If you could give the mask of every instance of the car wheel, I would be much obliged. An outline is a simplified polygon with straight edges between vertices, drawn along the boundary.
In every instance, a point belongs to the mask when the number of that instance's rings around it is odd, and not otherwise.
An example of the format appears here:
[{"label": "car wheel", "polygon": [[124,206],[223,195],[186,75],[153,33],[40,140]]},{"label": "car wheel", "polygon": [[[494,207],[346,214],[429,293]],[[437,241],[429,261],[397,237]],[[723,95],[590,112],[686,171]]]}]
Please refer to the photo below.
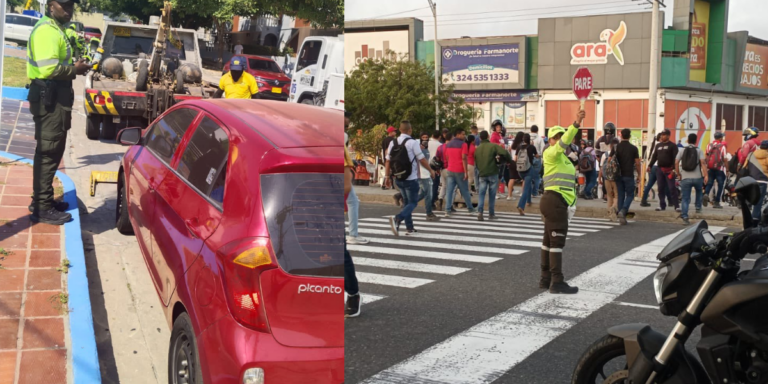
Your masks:
[{"label": "car wheel", "polygon": [[116,136],[117,130],[117,125],[112,121],[112,117],[109,116],[103,120],[103,132],[102,137],[106,140],[114,140]]},{"label": "car wheel", "polygon": [[313,99],[309,99],[309,98],[301,101],[301,104],[312,105],[314,105],[314,103]]},{"label": "car wheel", "polygon": [[193,329],[190,318],[187,313],[183,313],[176,319],[172,330],[168,361],[169,363],[168,371],[170,384],[202,384],[203,382],[199,356]]},{"label": "car wheel", "polygon": [[88,139],[93,140],[98,140],[100,133],[101,116],[93,114],[87,116],[86,127],[86,135]]},{"label": "car wheel", "polygon": [[122,174],[118,188],[118,194],[116,206],[116,228],[121,234],[128,235],[134,234],[128,211],[128,205],[127,196],[125,192],[126,190],[125,176]]}]

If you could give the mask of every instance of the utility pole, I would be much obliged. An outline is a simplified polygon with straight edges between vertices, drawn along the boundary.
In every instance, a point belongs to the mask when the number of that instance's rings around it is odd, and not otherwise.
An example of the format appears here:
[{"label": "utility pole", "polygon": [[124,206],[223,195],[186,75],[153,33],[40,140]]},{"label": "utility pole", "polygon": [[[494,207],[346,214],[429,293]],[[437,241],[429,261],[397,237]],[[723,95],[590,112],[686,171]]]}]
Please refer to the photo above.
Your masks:
[{"label": "utility pole", "polygon": [[[4,30],[5,16],[6,0],[0,0],[0,44],[4,44]],[[4,62],[3,56],[1,51],[3,46],[0,46],[0,101],[2,98],[2,93],[3,73],[2,69],[3,69]]]},{"label": "utility pole", "polygon": [[435,35],[434,40],[434,47],[435,85],[435,92],[434,96],[435,100],[435,122],[436,132],[440,132],[439,125],[439,104],[438,100],[439,90],[439,84],[441,75],[439,71],[439,67],[438,60],[439,59],[438,52],[437,25],[436,4],[432,0],[428,0],[431,9],[433,14],[434,20]]},{"label": "utility pole", "polygon": [[[644,165],[646,169],[649,164],[651,148],[655,141],[657,116],[657,100],[658,92],[660,51],[659,48],[659,9],[661,0],[648,0],[653,5],[652,14],[651,49],[649,87],[648,129],[646,144],[646,150],[644,156]],[[641,176],[641,185],[644,189],[645,181],[645,173],[643,169]],[[665,4],[661,3],[662,7]]]}]

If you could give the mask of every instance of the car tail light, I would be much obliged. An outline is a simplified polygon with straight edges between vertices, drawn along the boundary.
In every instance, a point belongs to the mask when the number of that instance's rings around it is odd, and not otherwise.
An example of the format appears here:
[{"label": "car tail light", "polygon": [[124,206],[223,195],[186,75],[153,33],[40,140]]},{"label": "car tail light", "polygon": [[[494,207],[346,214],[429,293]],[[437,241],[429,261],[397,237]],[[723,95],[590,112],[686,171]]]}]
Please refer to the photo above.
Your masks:
[{"label": "car tail light", "polygon": [[96,104],[105,105],[106,103],[106,99],[104,96],[100,95],[96,95],[94,98],[94,103]]},{"label": "car tail light", "polygon": [[246,238],[228,244],[220,248],[216,255],[222,275],[222,281],[227,302],[231,313],[236,320],[243,325],[261,332],[269,332],[269,327],[267,321],[260,284],[260,272],[277,267],[273,257],[271,244],[267,238]]}]

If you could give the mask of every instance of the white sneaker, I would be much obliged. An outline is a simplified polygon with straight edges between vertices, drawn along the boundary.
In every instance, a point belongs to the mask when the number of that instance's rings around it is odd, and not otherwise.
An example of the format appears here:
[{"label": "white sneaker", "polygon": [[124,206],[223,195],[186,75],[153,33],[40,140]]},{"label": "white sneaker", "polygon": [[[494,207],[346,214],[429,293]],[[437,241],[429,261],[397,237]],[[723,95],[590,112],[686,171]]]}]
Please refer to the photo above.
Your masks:
[{"label": "white sneaker", "polygon": [[357,245],[362,245],[366,244],[370,241],[369,240],[359,236],[354,237],[352,236],[348,236],[347,235],[346,240],[348,244]]}]

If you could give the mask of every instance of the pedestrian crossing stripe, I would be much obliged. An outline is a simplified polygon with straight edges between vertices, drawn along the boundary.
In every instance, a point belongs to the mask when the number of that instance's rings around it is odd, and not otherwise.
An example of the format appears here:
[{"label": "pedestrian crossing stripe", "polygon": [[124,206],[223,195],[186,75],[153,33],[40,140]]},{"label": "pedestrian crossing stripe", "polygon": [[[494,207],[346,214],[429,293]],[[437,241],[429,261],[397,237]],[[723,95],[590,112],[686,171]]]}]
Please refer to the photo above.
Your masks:
[{"label": "pedestrian crossing stripe", "polygon": [[[608,219],[604,218],[600,218],[574,217],[571,221],[571,223],[579,223],[607,225],[616,226],[620,223],[612,222]],[[532,214],[528,213],[524,216],[515,213],[507,212],[497,212],[496,215],[499,216],[504,216],[514,218],[518,218],[522,220],[533,220],[541,222],[541,214]],[[469,214],[467,211],[463,213]]]},{"label": "pedestrian crossing stripe", "polygon": [[[544,224],[541,220],[530,220],[524,219],[520,216],[504,217],[497,215],[495,220],[490,220],[487,215],[484,215],[484,221],[478,221],[476,215],[464,215],[454,214],[447,218],[438,215],[439,221],[454,220],[461,220],[466,222],[470,222],[478,224],[483,223],[500,223],[513,224],[523,228],[543,228]],[[569,223],[569,230],[593,232],[604,229],[609,229],[614,227],[613,223],[596,223],[592,224],[576,223]],[[426,214],[418,213],[412,213],[413,217],[426,217]]]},{"label": "pedestrian crossing stripe", "polygon": [[[504,248],[488,247],[476,245],[472,245],[438,242],[428,242],[408,240],[404,240],[392,238],[379,238],[365,237],[371,243],[380,243],[390,245],[398,245],[415,247],[438,248],[454,250],[488,253],[496,253],[506,255],[519,255],[528,251],[523,250]],[[413,238],[414,240],[419,239],[423,236],[420,235]],[[391,232],[387,233],[391,235]]]},{"label": "pedestrian crossing stripe", "polygon": [[[479,221],[473,217],[452,217],[446,218],[440,218],[438,222],[455,223],[460,223],[469,224],[480,227],[507,228],[513,228],[518,229],[523,228],[542,231],[540,232],[543,233],[544,224],[522,223],[504,219],[497,219],[492,221],[487,219],[483,221]],[[569,224],[569,233],[573,231],[578,232],[584,232],[588,233],[595,232],[599,232],[600,230],[613,228],[614,227],[596,226],[583,226],[587,228],[573,228]],[[414,214],[414,220],[426,221],[426,216]]]},{"label": "pedestrian crossing stripe", "polygon": [[[388,296],[366,293],[359,293],[361,297],[361,305],[369,304],[382,299],[386,298]],[[344,297],[345,303],[348,298],[348,295],[345,291]]]},{"label": "pedestrian crossing stripe", "polygon": [[[538,248],[542,245],[541,237],[538,237],[539,241],[510,240],[506,235],[504,239],[500,239],[488,237],[476,237],[452,235],[447,240],[445,234],[439,234],[423,233],[429,230],[428,228],[419,228],[418,235],[413,237],[420,239],[427,239],[444,241],[448,240],[453,241],[459,241],[474,244],[492,244],[514,246],[518,246]],[[376,227],[387,228],[387,230],[371,229],[365,227],[361,227],[357,230],[360,234],[375,235],[392,235],[389,225],[367,224],[372,227]],[[463,234],[472,234],[464,230]],[[484,232],[479,234],[486,235]]]},{"label": "pedestrian crossing stripe", "polygon": [[456,275],[470,270],[469,268],[465,268],[430,264],[396,261],[391,260],[375,259],[363,257],[354,257],[354,264],[358,265],[394,269],[429,273],[449,275]]},{"label": "pedestrian crossing stripe", "polygon": [[378,247],[372,246],[346,245],[349,251],[369,253],[377,253],[404,256],[409,256],[427,258],[481,263],[488,264],[502,259],[497,257],[479,256],[427,251],[393,248]]},{"label": "pedestrian crossing stripe", "polygon": [[433,282],[434,280],[427,279],[398,276],[361,272],[357,272],[356,275],[359,282],[366,283],[399,287],[406,288],[414,288]]},{"label": "pedestrian crossing stripe", "polygon": [[[540,246],[540,242],[543,237],[542,234],[507,233],[486,230],[482,231],[478,231],[463,229],[460,231],[452,230],[456,233],[459,233],[463,235],[474,235],[480,238],[484,241],[491,238],[507,238],[512,237],[528,239],[539,240],[539,244],[536,246]],[[433,228],[431,223],[429,226],[420,226],[416,228],[418,232],[415,236],[422,237],[422,232],[438,232],[444,234],[439,238],[445,241],[448,237],[453,239],[454,235],[446,236],[445,232],[450,230],[447,228]],[[358,222],[359,231],[365,228],[383,228],[390,229],[389,234],[392,234],[390,224],[381,224],[373,223],[362,220]],[[401,225],[401,236],[405,235],[404,225]],[[459,226],[459,228],[468,228],[465,226]],[[383,220],[388,222],[387,218]]]},{"label": "pedestrian crossing stripe", "polygon": [[[510,235],[516,235],[519,233],[524,233],[543,234],[545,229],[509,228],[494,227],[488,228],[486,223],[475,222],[473,225],[474,229],[487,230],[493,229],[493,232],[498,233],[506,233]],[[445,224],[442,220],[438,222],[436,221],[430,222],[429,226],[435,228],[456,228],[463,229],[467,228],[467,225],[447,222]],[[384,218],[367,218],[365,219],[361,219],[358,223],[359,225],[364,222],[383,222],[388,223],[390,219]],[[568,235],[577,236],[581,236],[585,233],[570,231],[570,229]],[[421,221],[426,222],[426,219],[419,218],[414,221]],[[406,224],[402,223],[401,226],[402,229]]]}]

